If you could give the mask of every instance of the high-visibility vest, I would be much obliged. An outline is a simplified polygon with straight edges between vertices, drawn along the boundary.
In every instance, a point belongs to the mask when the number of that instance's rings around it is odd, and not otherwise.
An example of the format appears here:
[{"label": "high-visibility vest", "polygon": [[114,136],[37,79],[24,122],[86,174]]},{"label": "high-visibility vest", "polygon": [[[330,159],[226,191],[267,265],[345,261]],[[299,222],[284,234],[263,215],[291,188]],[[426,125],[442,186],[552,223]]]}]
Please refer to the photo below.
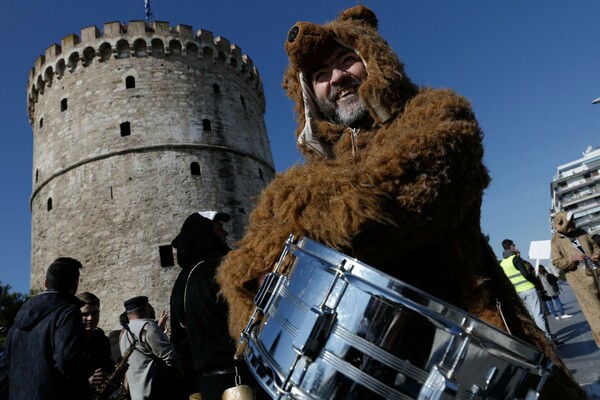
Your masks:
[{"label": "high-visibility vest", "polygon": [[516,255],[513,255],[509,257],[502,260],[500,264],[510,281],[514,286],[517,293],[523,292],[531,289],[536,287],[535,285],[526,279],[518,269],[514,265],[513,261]]}]

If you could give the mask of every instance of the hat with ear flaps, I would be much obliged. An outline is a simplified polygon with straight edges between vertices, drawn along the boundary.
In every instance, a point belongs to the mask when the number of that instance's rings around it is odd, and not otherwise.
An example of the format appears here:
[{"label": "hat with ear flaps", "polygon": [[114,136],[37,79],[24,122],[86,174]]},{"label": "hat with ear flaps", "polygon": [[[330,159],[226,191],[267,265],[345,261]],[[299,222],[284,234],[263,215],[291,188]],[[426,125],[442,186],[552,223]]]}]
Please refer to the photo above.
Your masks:
[{"label": "hat with ear flaps", "polygon": [[565,234],[569,233],[572,229],[568,223],[573,219],[573,215],[571,212],[561,211],[555,214],[553,220],[553,225],[555,230],[561,234]]},{"label": "hat with ear flaps", "polygon": [[296,133],[300,150],[306,155],[317,155],[323,157],[332,157],[331,148],[343,133],[344,128],[324,121],[322,116],[315,103],[310,74],[317,67],[330,55],[336,47],[341,46],[354,50],[360,57],[365,65],[368,77],[359,88],[358,93],[376,124],[383,124],[401,112],[406,102],[420,90],[405,75],[403,65],[384,39],[377,32],[378,21],[374,12],[368,8],[361,5],[343,11],[335,21],[322,25],[305,22],[297,22],[289,31],[285,46],[289,59],[289,64],[285,72],[283,86],[289,96],[296,104],[295,108],[298,122]]}]

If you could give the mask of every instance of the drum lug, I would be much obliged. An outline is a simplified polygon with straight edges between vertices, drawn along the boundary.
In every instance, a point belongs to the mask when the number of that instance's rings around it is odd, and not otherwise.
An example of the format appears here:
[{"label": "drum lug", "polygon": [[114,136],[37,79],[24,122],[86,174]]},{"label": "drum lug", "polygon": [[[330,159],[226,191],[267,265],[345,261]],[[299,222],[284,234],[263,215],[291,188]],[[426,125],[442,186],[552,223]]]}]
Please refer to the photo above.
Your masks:
[{"label": "drum lug", "polygon": [[453,399],[456,397],[458,390],[458,385],[453,381],[447,378],[443,371],[438,366],[434,366],[426,381],[421,389],[417,400],[436,400]]},{"label": "drum lug", "polygon": [[273,298],[281,283],[285,278],[284,276],[279,274],[273,273],[268,273],[265,277],[264,281],[254,299],[254,303],[257,308],[264,313],[270,306]]},{"label": "drum lug", "polygon": [[323,346],[327,340],[331,329],[336,319],[337,312],[327,307],[321,308],[312,307],[306,316],[293,343],[293,347],[296,352],[302,356],[306,357],[312,361],[318,356]]}]

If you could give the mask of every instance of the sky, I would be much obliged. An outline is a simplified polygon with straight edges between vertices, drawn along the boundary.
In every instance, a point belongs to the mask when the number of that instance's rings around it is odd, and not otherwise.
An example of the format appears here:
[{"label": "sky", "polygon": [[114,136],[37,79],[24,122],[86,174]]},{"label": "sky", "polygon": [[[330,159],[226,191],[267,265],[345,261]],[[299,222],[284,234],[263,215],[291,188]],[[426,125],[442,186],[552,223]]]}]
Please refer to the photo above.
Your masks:
[{"label": "sky", "polygon": [[[577,159],[588,146],[600,147],[600,105],[592,105],[592,100],[600,96],[600,1],[580,0],[575,3],[559,0],[499,1],[456,0],[364,0],[378,15],[380,32],[405,64],[408,76],[417,84],[437,88],[451,88],[470,100],[484,134],[485,161],[493,181],[484,194],[481,223],[482,231],[490,236],[490,244],[499,257],[502,239],[511,238],[526,255],[530,241],[551,239],[549,222],[550,184],[558,165]],[[103,28],[104,22],[142,20],[145,16],[143,0],[21,0],[2,2],[0,6],[0,47],[2,54],[0,65],[0,281],[18,292],[29,292],[29,280],[31,216],[28,203],[32,192],[32,131],[26,112],[26,95],[28,74],[36,59],[45,49],[65,36],[92,25]],[[351,0],[258,1],[228,0],[210,1],[150,0],[154,20],[188,25],[222,36],[242,49],[252,59],[262,78],[267,105],[265,119],[276,169],[280,172],[303,159],[295,148],[293,106],[281,87],[282,75],[287,63],[283,45],[289,29],[298,20],[322,23],[332,20],[341,11],[358,3]]]}]

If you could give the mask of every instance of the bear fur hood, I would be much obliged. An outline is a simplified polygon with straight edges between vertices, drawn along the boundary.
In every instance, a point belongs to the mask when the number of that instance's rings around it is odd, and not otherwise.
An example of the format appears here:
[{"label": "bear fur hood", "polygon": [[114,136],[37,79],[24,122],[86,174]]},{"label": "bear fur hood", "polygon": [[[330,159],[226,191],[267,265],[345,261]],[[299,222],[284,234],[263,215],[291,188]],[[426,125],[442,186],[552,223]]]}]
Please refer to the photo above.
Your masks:
[{"label": "bear fur hood", "polygon": [[568,235],[573,230],[569,224],[570,220],[569,217],[569,213],[565,211],[561,211],[556,213],[553,219],[553,225],[556,231],[561,234]]},{"label": "bear fur hood", "polygon": [[305,156],[332,158],[332,147],[339,139],[346,128],[325,121],[316,105],[310,77],[311,71],[330,55],[335,47],[342,46],[354,50],[362,60],[366,68],[368,77],[360,86],[358,93],[368,110],[374,125],[383,124],[401,112],[407,101],[419,92],[418,87],[411,82],[404,72],[404,65],[377,31],[378,21],[373,11],[364,6],[360,5],[344,11],[332,22],[322,25],[305,22],[297,22],[289,31],[285,46],[289,59],[289,64],[285,72],[283,86],[290,98],[296,103],[295,107],[298,123],[296,134],[298,147]]}]

